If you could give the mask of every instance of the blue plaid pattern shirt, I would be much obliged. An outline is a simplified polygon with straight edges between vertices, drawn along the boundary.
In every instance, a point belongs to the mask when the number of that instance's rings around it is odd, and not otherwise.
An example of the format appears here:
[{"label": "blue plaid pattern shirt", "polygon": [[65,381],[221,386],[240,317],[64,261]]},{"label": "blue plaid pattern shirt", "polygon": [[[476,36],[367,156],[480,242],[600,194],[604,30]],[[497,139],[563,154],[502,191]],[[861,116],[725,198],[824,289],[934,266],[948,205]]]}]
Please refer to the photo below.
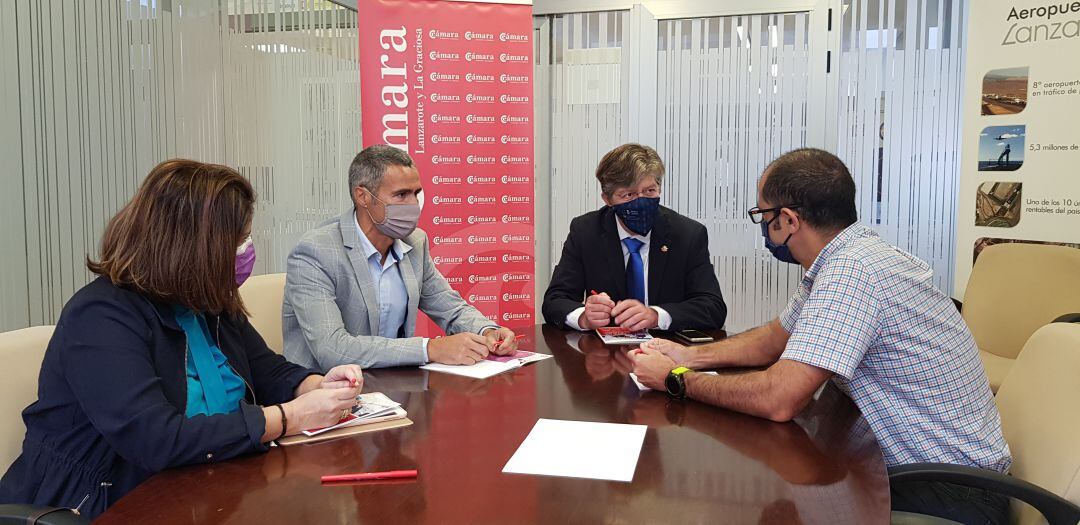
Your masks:
[{"label": "blue plaid pattern shirt", "polygon": [[805,275],[779,321],[791,335],[781,358],[805,363],[834,373],[832,381],[856,403],[876,436],[889,466],[921,462],[958,464],[1006,472],[1011,464],[1011,454],[1002,434],[999,415],[973,337],[949,298],[933,286],[930,265],[884,242],[874,231],[857,223],[843,230],[825,246]]}]

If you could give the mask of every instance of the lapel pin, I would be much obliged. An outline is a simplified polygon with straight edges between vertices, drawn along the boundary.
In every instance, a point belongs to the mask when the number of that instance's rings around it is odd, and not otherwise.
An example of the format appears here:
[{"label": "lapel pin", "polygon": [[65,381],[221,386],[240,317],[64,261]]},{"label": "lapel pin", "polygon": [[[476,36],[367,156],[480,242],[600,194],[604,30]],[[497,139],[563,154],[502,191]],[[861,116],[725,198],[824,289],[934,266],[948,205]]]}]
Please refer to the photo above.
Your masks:
[{"label": "lapel pin", "polygon": [[661,248],[661,252],[667,253],[666,252],[668,251],[668,247],[666,245],[662,245]]}]

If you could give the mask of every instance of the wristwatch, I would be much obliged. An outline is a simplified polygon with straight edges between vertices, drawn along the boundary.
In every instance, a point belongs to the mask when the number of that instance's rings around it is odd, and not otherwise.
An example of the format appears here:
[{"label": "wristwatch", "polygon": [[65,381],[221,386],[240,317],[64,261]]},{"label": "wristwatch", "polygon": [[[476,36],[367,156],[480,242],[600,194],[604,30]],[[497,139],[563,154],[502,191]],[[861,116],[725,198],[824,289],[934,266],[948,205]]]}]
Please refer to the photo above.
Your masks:
[{"label": "wristwatch", "polygon": [[686,387],[684,373],[691,371],[689,368],[680,366],[670,371],[665,380],[665,384],[668,395],[676,399],[682,400],[686,398]]}]

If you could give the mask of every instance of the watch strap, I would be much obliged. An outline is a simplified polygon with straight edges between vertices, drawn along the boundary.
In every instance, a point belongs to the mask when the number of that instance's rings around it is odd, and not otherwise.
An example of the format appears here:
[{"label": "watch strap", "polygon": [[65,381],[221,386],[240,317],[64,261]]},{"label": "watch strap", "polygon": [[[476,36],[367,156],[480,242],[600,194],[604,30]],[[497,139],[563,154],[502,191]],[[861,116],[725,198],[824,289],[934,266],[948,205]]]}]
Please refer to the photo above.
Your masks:
[{"label": "watch strap", "polygon": [[667,385],[667,393],[673,398],[682,400],[687,398],[686,386],[684,374],[692,370],[686,367],[680,366],[669,372],[668,376],[677,387],[673,390],[671,385]]}]

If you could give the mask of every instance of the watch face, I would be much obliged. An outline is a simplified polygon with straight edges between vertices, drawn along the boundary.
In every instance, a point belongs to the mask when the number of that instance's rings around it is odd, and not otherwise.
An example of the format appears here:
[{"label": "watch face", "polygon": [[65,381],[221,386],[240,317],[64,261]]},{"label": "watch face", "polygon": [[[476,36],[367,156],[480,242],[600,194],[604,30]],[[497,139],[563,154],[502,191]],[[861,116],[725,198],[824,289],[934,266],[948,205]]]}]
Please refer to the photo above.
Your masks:
[{"label": "watch face", "polygon": [[665,386],[668,393],[677,396],[682,395],[682,384],[675,375],[669,374],[665,380]]},{"label": "watch face", "polygon": [[678,394],[678,379],[675,379],[675,375],[667,374],[667,378],[664,379],[664,386],[667,390],[667,393],[674,394]]}]

